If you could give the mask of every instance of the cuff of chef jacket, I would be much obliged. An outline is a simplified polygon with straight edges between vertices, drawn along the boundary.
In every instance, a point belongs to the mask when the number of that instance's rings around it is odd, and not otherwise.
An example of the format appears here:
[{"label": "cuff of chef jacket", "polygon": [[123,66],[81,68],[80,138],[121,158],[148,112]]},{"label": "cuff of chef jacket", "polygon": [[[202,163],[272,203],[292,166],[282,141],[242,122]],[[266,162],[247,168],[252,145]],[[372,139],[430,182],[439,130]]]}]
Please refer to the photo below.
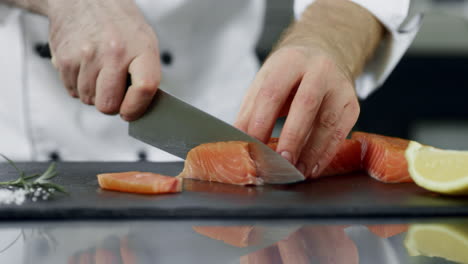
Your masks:
[{"label": "cuff of chef jacket", "polygon": [[[371,59],[367,63],[362,73],[356,81],[356,90],[357,94],[362,100],[368,96],[375,90],[382,85],[396,66],[413,41],[420,28],[422,18],[422,14],[418,14],[408,20],[407,18],[410,4],[410,0],[349,0],[363,7],[375,16],[382,24],[387,29],[387,33]],[[295,0],[294,7],[295,18],[298,19],[307,6],[314,2],[314,0]]]}]

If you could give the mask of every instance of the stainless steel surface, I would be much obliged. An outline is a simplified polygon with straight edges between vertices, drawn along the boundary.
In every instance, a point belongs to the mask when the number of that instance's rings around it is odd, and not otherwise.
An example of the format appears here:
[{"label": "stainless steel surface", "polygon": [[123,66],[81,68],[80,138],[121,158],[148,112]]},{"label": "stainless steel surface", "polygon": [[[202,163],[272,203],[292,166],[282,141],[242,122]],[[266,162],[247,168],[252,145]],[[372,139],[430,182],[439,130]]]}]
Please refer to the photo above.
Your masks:
[{"label": "stainless steel surface", "polygon": [[192,106],[159,89],[151,105],[143,117],[129,124],[129,134],[133,137],[172,154],[185,159],[188,151],[197,146],[204,143],[224,141],[245,141],[254,143],[251,149],[257,163],[260,177],[267,183],[279,184],[296,182],[304,180],[303,175],[290,163],[264,144],[232,126]]}]

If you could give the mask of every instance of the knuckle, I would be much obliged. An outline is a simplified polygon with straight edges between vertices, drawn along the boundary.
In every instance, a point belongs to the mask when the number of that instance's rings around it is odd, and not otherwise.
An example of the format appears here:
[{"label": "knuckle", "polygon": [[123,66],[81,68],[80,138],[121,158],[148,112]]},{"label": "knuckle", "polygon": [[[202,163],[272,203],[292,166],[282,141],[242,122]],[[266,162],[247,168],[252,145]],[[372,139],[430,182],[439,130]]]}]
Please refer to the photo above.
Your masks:
[{"label": "knuckle", "polygon": [[332,135],[332,140],[337,142],[341,142],[342,141],[346,138],[347,134],[344,130],[339,128],[340,129],[336,129],[335,131]]},{"label": "knuckle", "polygon": [[308,109],[312,110],[316,108],[318,106],[319,102],[318,96],[314,94],[306,94],[308,95],[299,96],[297,97],[298,103],[306,109]]},{"label": "knuckle", "polygon": [[352,100],[348,103],[345,105],[345,109],[346,107],[348,113],[349,113],[354,117],[352,118],[357,118],[359,116],[360,112],[360,107],[359,102],[355,99],[353,100]]},{"label": "knuckle", "polygon": [[267,127],[267,125],[266,118],[262,117],[255,117],[254,120],[254,126],[252,126],[256,129],[260,129],[258,128],[263,129]]},{"label": "knuckle", "polygon": [[259,95],[263,98],[274,104],[276,103],[280,103],[282,100],[279,90],[274,84],[267,84],[259,91]]},{"label": "knuckle", "polygon": [[329,161],[333,159],[334,155],[334,153],[328,150],[325,150],[324,152],[323,150],[322,157],[321,156],[322,160]]},{"label": "knuckle", "polygon": [[320,55],[318,55],[314,60],[314,65],[320,65],[320,69],[324,72],[329,72],[335,68],[336,68],[336,65],[332,58],[329,57],[329,56],[322,54]]},{"label": "knuckle", "polygon": [[286,144],[287,146],[291,145],[295,145],[299,144],[302,140],[300,137],[299,133],[297,131],[293,131],[287,130],[289,131],[284,131],[281,136],[282,140],[283,140],[288,143]]},{"label": "knuckle", "polygon": [[61,55],[63,56],[58,56],[56,61],[59,69],[62,71],[70,71],[74,64],[74,60],[70,57],[66,56]]},{"label": "knuckle", "polygon": [[307,150],[307,156],[309,160],[313,159],[320,156],[320,152],[318,148],[316,147],[309,147]]},{"label": "knuckle", "polygon": [[136,88],[139,92],[141,94],[144,96],[153,96],[155,93],[157,89],[158,85],[158,81],[154,80],[146,79],[145,80],[141,80],[136,84],[135,85]]},{"label": "knuckle", "polygon": [[327,129],[329,129],[335,127],[337,122],[338,122],[339,115],[334,111],[324,111],[324,112],[320,117],[319,121],[319,125]]},{"label": "knuckle", "polygon": [[116,57],[120,57],[124,55],[126,51],[126,49],[124,41],[123,41],[118,38],[113,38],[108,41],[107,46],[109,54]]},{"label": "knuckle", "polygon": [[89,44],[84,44],[80,49],[80,54],[83,59],[87,61],[92,60],[94,56],[95,52],[95,48],[93,45]]}]

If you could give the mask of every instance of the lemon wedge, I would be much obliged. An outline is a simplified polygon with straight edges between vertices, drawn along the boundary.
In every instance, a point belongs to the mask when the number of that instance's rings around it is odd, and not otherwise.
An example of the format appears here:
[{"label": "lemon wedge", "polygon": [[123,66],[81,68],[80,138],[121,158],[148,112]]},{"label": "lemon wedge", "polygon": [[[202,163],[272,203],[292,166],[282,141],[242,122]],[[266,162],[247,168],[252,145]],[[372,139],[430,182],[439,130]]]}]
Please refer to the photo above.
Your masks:
[{"label": "lemon wedge", "polygon": [[459,263],[468,263],[468,225],[433,224],[418,224],[410,226],[410,227],[405,238],[404,244],[410,256],[419,256],[438,257]]},{"label": "lemon wedge", "polygon": [[443,150],[428,146],[425,146],[413,141],[412,140],[404,154],[408,162],[408,169],[412,178],[419,186],[432,191],[445,194],[468,194],[468,151]]}]

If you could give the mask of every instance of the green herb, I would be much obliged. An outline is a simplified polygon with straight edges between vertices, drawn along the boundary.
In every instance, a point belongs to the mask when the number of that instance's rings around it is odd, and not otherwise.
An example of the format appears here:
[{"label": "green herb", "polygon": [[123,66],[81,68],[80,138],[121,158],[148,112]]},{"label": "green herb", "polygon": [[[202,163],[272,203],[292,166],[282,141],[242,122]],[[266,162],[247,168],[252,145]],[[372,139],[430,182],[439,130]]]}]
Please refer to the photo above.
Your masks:
[{"label": "green herb", "polygon": [[56,164],[54,163],[51,164],[46,171],[41,174],[26,175],[26,173],[18,168],[15,163],[4,155],[0,154],[13,168],[15,168],[19,175],[18,179],[10,181],[0,182],[0,186],[4,186],[21,188],[32,191],[38,189],[45,193],[50,194],[55,192],[66,193],[68,192],[61,186],[50,181],[57,175]]}]

